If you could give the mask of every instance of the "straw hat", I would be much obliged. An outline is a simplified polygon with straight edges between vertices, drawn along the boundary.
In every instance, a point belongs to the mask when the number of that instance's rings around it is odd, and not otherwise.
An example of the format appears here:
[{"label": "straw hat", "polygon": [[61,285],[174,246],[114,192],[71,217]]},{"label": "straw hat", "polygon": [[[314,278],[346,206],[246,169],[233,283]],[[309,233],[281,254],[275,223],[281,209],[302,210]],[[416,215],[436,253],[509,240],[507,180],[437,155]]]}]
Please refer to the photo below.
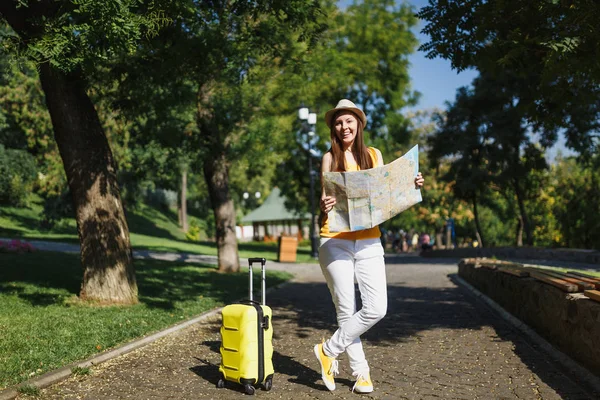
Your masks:
[{"label": "straw hat", "polygon": [[346,99],[341,99],[336,106],[336,107],[326,112],[325,117],[325,121],[328,127],[331,128],[332,120],[337,111],[343,110],[347,110],[353,112],[362,122],[364,127],[366,126],[367,120],[365,113],[360,109],[351,101]]}]

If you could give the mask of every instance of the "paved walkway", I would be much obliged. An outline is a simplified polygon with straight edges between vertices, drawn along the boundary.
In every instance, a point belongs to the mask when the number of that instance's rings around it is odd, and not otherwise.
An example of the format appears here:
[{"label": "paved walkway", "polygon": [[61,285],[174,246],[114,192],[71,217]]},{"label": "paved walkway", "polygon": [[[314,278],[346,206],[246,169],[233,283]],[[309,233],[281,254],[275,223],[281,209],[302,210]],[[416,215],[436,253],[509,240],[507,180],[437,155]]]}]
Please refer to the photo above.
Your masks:
[{"label": "paved walkway", "polygon": [[[593,399],[600,396],[589,392],[557,362],[543,352],[494,312],[475,298],[455,281],[457,260],[424,259],[414,256],[388,258],[389,307],[387,317],[364,336],[364,344],[376,390],[366,398],[385,399]],[[94,367],[89,376],[74,376],[41,391],[41,399],[236,399],[243,395],[241,387],[229,383],[225,389],[216,389],[220,358],[219,315],[165,337],[147,346]],[[334,309],[318,266],[269,263],[270,268],[287,270],[296,274],[295,280],[270,293],[266,301],[273,307],[275,377],[272,392],[257,391],[257,398],[274,399],[311,399],[356,398],[350,391],[352,381],[346,357],[341,355],[337,390],[330,394],[321,383],[312,351],[312,346],[335,330]]]}]

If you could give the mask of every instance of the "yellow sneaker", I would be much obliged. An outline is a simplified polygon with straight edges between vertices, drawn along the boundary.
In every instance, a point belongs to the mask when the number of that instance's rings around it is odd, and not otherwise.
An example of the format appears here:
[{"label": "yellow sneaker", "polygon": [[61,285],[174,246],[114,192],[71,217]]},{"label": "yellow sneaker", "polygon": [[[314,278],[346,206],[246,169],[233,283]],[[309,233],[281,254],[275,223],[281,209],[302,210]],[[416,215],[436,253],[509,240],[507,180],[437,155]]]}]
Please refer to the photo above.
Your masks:
[{"label": "yellow sneaker", "polygon": [[354,376],[356,376],[356,381],[352,389],[352,392],[363,393],[371,393],[373,390],[373,385],[368,372],[366,373],[353,373]]},{"label": "yellow sneaker", "polygon": [[335,386],[334,375],[338,374],[338,362],[335,358],[326,356],[323,351],[323,343],[314,346],[314,352],[320,364],[321,368],[321,372],[323,381],[328,390],[332,391],[335,390]]}]

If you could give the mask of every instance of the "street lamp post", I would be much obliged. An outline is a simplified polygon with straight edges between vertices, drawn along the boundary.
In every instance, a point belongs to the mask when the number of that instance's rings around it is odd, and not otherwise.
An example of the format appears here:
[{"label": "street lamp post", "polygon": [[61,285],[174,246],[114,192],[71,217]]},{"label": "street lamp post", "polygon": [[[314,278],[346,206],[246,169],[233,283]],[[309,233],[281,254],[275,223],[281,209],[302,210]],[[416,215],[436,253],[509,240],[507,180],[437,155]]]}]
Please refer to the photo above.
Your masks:
[{"label": "street lamp post", "polygon": [[309,230],[309,234],[311,245],[311,256],[314,258],[318,258],[318,246],[317,241],[318,239],[315,230],[316,219],[315,210],[314,187],[315,175],[312,164],[312,152],[313,138],[315,134],[317,117],[316,113],[311,113],[307,107],[301,107],[298,112],[298,116],[300,120],[307,123],[308,131],[307,130],[308,162],[308,166],[310,182],[309,188],[310,192],[309,196],[310,198],[311,222]]}]

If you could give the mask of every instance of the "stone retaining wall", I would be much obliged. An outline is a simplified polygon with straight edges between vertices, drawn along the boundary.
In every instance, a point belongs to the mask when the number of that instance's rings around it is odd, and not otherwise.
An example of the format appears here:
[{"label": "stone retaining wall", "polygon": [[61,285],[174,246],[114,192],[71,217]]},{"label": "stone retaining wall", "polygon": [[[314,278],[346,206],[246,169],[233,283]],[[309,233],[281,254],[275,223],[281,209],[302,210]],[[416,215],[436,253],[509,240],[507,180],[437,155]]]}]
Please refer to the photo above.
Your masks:
[{"label": "stone retaining wall", "polygon": [[600,377],[600,303],[591,300],[580,293],[568,294],[553,286],[543,283],[532,278],[522,278],[487,268],[475,266],[474,262],[467,260],[462,260],[459,264],[459,276],[500,305],[514,316],[526,324],[558,349]]},{"label": "stone retaining wall", "polygon": [[553,249],[541,248],[519,247],[500,247],[496,248],[458,248],[450,250],[432,250],[424,252],[421,255],[425,257],[453,257],[457,258],[480,257],[493,257],[509,259],[526,259],[553,260],[595,264],[600,264],[600,251],[595,250],[573,249]]}]

